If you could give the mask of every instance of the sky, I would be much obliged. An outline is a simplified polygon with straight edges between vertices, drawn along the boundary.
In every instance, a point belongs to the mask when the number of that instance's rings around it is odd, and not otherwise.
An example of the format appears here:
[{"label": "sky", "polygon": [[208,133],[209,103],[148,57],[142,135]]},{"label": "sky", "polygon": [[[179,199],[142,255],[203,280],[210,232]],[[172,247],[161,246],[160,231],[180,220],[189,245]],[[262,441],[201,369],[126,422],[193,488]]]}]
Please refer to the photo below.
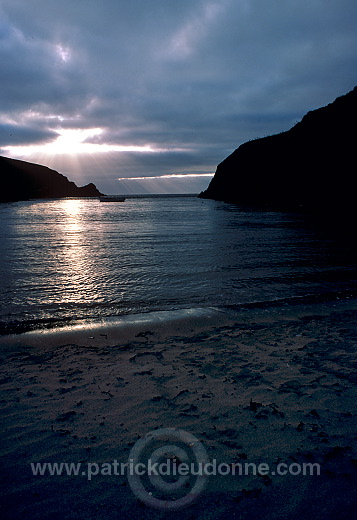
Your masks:
[{"label": "sky", "polygon": [[59,171],[79,185],[94,182],[103,193],[196,193],[206,188],[219,163],[243,142],[287,130],[300,120],[306,112],[325,105],[351,90],[357,83],[357,0],[129,0],[0,0],[0,155],[43,164]]}]

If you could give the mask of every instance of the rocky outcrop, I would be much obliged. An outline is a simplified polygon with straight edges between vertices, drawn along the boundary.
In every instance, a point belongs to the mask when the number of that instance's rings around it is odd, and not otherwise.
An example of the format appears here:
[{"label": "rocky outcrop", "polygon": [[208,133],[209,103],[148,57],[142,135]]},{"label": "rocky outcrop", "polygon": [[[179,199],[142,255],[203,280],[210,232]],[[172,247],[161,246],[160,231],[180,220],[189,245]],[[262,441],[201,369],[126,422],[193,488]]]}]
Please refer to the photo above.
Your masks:
[{"label": "rocky outcrop", "polygon": [[201,193],[200,197],[207,198],[267,209],[305,210],[310,211],[351,211],[355,204],[355,183],[356,173],[355,130],[357,98],[357,87],[352,91],[337,99],[329,105],[307,113],[300,122],[288,131],[275,135],[247,142],[237,149],[218,166],[215,174],[206,191]]},{"label": "rocky outcrop", "polygon": [[7,202],[32,199],[33,198],[89,197],[96,197],[102,195],[93,183],[88,184],[82,187],[78,187],[75,183],[68,180],[68,178],[54,170],[41,165],[8,158],[0,156],[0,202]]}]

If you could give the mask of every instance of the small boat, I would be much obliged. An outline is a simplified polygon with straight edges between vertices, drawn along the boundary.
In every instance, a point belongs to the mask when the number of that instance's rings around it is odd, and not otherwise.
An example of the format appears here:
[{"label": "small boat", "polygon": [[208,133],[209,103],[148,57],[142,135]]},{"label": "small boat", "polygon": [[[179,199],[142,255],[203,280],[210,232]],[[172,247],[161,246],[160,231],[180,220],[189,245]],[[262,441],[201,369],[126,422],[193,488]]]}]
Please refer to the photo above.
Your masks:
[{"label": "small boat", "polygon": [[123,202],[125,201],[125,197],[119,196],[100,196],[99,199],[102,202]]}]

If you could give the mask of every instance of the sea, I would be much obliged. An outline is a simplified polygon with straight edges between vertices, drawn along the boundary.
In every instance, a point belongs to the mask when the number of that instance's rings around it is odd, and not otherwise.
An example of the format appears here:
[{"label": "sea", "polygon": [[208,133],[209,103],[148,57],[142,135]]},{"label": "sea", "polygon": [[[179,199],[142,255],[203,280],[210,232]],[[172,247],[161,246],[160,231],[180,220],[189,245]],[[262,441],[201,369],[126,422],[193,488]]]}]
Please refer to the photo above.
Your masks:
[{"label": "sea", "polygon": [[203,312],[207,309],[236,310],[249,307],[263,308],[272,305],[292,305],[297,302],[355,298],[357,294],[357,250],[353,234],[340,232],[339,228],[297,213],[255,210],[221,202],[201,199],[194,195],[172,196],[146,196],[128,196],[124,202],[103,203],[96,199],[80,199],[74,198],[24,201],[0,204],[0,318],[2,335],[73,324],[86,320],[100,320],[156,313]]}]

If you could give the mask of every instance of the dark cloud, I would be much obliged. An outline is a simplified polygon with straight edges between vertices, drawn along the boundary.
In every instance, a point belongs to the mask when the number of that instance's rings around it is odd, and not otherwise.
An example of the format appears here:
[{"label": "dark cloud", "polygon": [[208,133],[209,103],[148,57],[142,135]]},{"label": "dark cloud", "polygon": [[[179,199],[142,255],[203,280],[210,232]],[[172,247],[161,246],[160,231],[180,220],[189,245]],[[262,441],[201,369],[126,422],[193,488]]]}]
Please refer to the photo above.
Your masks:
[{"label": "dark cloud", "polygon": [[52,141],[57,135],[54,131],[36,128],[33,126],[23,126],[12,124],[0,124],[0,146],[15,145],[24,145],[48,142]]},{"label": "dark cloud", "polygon": [[115,176],[159,175],[187,171],[213,172],[218,162],[244,141],[288,129],[308,111],[326,104],[353,88],[356,83],[356,0],[283,0],[185,0],[175,1],[149,0],[62,1],[50,0],[2,0],[0,11],[0,73],[1,89],[0,112],[2,127],[0,143],[4,146],[48,141],[60,129],[101,128],[103,133],[85,137],[86,144],[121,146],[149,146],[159,149],[159,153],[106,152],[78,158],[76,171],[70,172],[72,164],[63,156],[45,158],[55,167],[63,167],[72,178],[81,171],[97,183],[115,183]]}]

